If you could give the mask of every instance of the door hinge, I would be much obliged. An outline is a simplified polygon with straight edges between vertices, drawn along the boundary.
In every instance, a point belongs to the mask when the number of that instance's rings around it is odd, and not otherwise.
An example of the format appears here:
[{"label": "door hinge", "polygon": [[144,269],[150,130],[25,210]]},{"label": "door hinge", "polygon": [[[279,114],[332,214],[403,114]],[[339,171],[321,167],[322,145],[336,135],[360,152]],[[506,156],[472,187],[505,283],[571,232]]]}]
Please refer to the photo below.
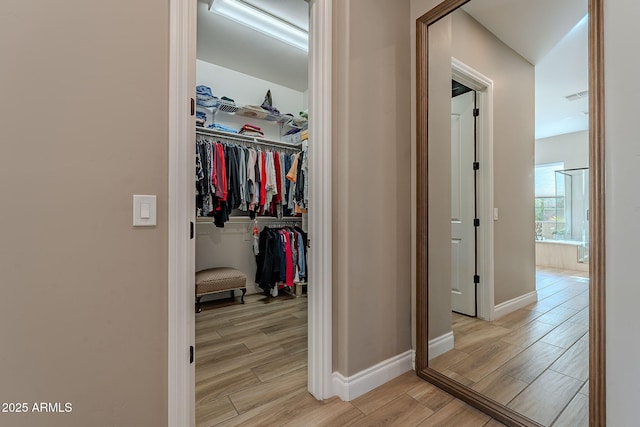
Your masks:
[{"label": "door hinge", "polygon": [[474,108],[473,111],[473,115],[474,117],[478,117],[480,112],[479,108]]},{"label": "door hinge", "polygon": [[192,220],[190,223],[190,239],[193,239],[194,237],[194,223]]},{"label": "door hinge", "polygon": [[193,116],[195,115],[195,100],[192,98],[190,98],[190,115]]},{"label": "door hinge", "polygon": [[480,165],[479,162],[473,162],[473,170],[479,170]]},{"label": "door hinge", "polygon": [[479,227],[480,225],[480,220],[479,218],[475,218],[474,221],[474,227]]},{"label": "door hinge", "polygon": [[480,276],[478,275],[474,275],[473,279],[474,283],[475,284],[481,283],[480,282]]},{"label": "door hinge", "polygon": [[189,348],[190,354],[190,364],[193,364],[195,356],[194,346],[190,346],[190,350]]}]

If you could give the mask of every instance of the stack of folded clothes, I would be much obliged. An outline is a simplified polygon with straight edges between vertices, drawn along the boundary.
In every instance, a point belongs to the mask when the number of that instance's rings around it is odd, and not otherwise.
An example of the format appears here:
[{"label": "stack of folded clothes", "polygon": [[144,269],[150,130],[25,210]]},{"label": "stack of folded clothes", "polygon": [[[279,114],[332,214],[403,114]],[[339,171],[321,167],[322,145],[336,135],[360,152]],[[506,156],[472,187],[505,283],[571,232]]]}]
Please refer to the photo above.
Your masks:
[{"label": "stack of folded clothes", "polygon": [[209,130],[210,129],[212,129],[219,130],[224,132],[233,133],[238,133],[238,131],[234,129],[227,126],[215,123],[208,125]]},{"label": "stack of folded clothes", "polygon": [[264,133],[261,130],[261,128],[253,125],[247,124],[245,124],[242,128],[239,133],[244,135],[251,136],[260,137],[264,137]]},{"label": "stack of folded clothes", "polygon": [[207,119],[206,114],[204,111],[196,111],[196,126],[203,127]]},{"label": "stack of folded clothes", "polygon": [[202,85],[197,85],[196,88],[196,104],[200,106],[207,107],[216,107],[218,104],[218,98],[213,95],[211,90],[208,86]]}]

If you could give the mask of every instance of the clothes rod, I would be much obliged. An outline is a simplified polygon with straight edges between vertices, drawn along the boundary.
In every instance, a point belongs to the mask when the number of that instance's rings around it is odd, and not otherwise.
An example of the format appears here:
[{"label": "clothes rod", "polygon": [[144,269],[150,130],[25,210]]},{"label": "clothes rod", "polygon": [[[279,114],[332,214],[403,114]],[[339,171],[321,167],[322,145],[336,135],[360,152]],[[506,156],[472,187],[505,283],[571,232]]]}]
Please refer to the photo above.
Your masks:
[{"label": "clothes rod", "polygon": [[196,135],[210,136],[219,137],[226,140],[232,140],[242,142],[246,142],[271,146],[275,146],[292,150],[300,150],[301,146],[301,143],[295,144],[289,144],[263,138],[259,138],[248,136],[244,136],[240,134],[235,134],[212,129],[196,127]]},{"label": "clothes rod", "polygon": [[[273,217],[257,217],[259,223],[269,223],[292,222],[301,222],[303,217],[285,217],[281,218]],[[224,224],[246,224],[253,223],[254,220],[247,216],[239,216],[237,217],[232,217]],[[198,217],[196,222],[204,224],[213,224],[213,217]]]}]

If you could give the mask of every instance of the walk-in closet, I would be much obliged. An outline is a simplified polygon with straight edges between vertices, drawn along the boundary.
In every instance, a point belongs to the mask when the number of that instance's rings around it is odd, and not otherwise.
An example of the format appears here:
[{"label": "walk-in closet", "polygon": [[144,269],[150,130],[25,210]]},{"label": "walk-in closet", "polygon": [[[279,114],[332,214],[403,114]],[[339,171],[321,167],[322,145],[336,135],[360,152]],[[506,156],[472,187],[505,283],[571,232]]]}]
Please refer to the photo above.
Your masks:
[{"label": "walk-in closet", "polygon": [[196,169],[195,174],[195,250],[196,294],[194,299],[195,331],[195,374],[196,426],[207,427],[217,425],[252,425],[266,405],[286,404],[287,396],[307,392],[307,298],[309,270],[308,240],[309,146],[314,141],[308,130],[308,3],[303,0],[198,0],[195,106],[194,112]]}]

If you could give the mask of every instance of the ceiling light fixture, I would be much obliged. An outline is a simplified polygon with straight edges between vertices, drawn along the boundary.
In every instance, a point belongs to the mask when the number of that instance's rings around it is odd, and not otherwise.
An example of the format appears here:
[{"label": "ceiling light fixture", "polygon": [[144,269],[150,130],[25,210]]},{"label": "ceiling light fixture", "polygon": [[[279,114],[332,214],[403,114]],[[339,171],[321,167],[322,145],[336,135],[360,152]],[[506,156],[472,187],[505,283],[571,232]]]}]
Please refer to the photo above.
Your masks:
[{"label": "ceiling light fixture", "polygon": [[268,36],[273,37],[301,50],[308,51],[308,32],[263,10],[246,3],[241,0],[212,0],[209,7],[210,11],[216,13],[241,24],[247,26]]}]

